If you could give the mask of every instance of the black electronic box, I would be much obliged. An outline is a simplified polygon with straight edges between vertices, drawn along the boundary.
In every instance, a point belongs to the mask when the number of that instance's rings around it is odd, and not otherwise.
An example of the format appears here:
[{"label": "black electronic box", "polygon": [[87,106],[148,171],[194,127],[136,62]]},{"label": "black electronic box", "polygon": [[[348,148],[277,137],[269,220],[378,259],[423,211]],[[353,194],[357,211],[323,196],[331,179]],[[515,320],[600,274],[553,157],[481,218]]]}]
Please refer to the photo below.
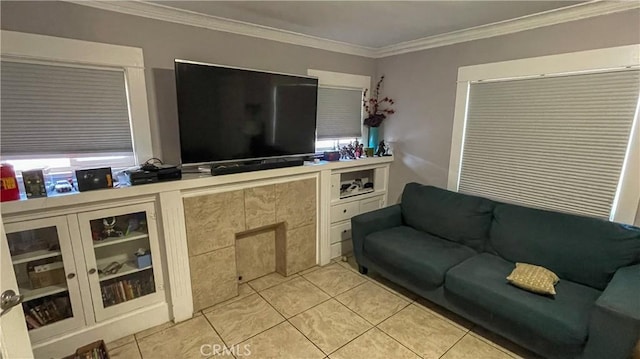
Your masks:
[{"label": "black electronic box", "polygon": [[111,168],[109,167],[102,168],[81,170],[75,170],[78,187],[78,190],[82,192],[86,191],[102,189],[109,188],[113,188],[113,182]]},{"label": "black electronic box", "polygon": [[155,183],[159,181],[157,172],[141,170],[127,170],[125,172],[126,180],[131,186],[151,183]]}]

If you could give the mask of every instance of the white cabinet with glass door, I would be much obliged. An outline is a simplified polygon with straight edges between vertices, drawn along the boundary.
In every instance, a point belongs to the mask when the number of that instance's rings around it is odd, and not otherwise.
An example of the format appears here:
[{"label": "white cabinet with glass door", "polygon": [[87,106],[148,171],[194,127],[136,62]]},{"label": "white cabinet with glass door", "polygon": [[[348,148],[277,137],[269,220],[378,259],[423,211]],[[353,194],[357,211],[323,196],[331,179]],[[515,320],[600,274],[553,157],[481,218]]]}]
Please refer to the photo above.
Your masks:
[{"label": "white cabinet with glass door", "polygon": [[23,295],[22,307],[27,327],[32,341],[37,342],[70,330],[82,327],[85,323],[79,283],[68,225],[67,217],[61,216],[5,224],[6,234],[11,260],[17,281],[19,294]]},{"label": "white cabinet with glass door", "polygon": [[97,322],[155,303],[164,301],[164,294],[157,227],[154,203],[134,205],[81,213],[77,215],[82,241],[95,317]]}]

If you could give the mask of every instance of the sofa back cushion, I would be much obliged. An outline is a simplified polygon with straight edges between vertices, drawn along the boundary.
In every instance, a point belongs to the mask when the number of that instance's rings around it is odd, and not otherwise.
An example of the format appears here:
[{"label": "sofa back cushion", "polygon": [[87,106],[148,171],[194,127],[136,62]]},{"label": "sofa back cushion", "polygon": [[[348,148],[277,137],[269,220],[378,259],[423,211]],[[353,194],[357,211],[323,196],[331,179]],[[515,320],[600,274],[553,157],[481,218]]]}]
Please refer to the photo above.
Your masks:
[{"label": "sofa back cushion", "polygon": [[617,269],[640,261],[640,228],[620,224],[597,219],[506,204],[497,204],[494,211],[494,219],[491,229],[490,242],[494,250],[505,259],[514,262],[523,262],[543,266],[551,270],[563,278],[603,290]]},{"label": "sofa back cushion", "polygon": [[416,183],[409,183],[405,187],[402,197],[401,205],[403,220],[405,224],[419,230],[453,241],[466,245],[478,251],[483,251],[489,235],[494,205],[493,201],[479,197],[471,196],[449,191],[431,186],[427,186]]}]

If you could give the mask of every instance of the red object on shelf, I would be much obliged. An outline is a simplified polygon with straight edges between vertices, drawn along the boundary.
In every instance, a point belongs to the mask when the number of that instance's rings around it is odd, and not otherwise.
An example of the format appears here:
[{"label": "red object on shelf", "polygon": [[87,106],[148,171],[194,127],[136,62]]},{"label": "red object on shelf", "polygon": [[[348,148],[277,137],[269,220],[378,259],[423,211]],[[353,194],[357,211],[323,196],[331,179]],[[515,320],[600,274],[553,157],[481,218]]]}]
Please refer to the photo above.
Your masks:
[{"label": "red object on shelf", "polygon": [[0,199],[1,202],[7,201],[16,200],[20,199],[20,195],[19,191],[18,184],[13,166],[6,164],[0,164],[0,178],[1,182]]}]

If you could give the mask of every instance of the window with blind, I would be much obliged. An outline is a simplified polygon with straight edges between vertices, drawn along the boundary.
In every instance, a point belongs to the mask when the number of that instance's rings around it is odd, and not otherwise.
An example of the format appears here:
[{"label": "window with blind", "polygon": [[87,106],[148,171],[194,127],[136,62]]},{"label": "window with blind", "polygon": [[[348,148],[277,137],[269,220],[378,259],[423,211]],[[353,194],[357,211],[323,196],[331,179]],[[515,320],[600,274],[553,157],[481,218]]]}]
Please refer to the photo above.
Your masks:
[{"label": "window with blind", "polygon": [[364,90],[370,88],[371,78],[367,76],[319,70],[309,69],[307,74],[318,78],[319,85],[318,94],[316,152],[338,149],[362,137],[362,99]]},{"label": "window with blind", "polygon": [[535,207],[609,219],[612,211],[630,141],[630,135],[637,111],[640,89],[640,70],[626,70],[622,71],[499,81],[474,82],[469,85],[468,101],[458,188],[462,192]]},{"label": "window with blind", "polygon": [[0,154],[3,160],[14,164],[19,169],[56,165],[59,169],[70,168],[108,166],[117,167],[128,167],[135,163],[125,75],[124,69],[114,69],[70,66],[52,63],[28,63],[2,60],[0,69],[1,95],[0,112]]},{"label": "window with blind", "polygon": [[317,127],[317,140],[329,140],[345,138],[352,138],[361,137],[362,133],[362,103],[363,89],[357,89],[335,88],[329,87],[319,87],[318,92]]}]

